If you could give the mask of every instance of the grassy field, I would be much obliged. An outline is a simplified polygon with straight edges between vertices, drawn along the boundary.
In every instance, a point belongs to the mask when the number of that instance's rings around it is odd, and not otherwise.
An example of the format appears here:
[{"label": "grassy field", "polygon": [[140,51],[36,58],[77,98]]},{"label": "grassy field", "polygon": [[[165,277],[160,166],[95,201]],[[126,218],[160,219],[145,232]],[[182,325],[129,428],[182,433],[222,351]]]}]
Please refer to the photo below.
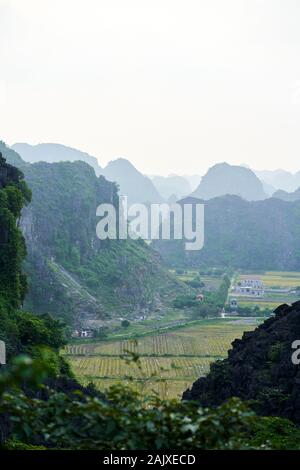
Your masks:
[{"label": "grassy field", "polygon": [[[202,282],[203,281],[205,285],[203,290],[207,289],[216,290],[219,288],[222,281],[222,275],[202,275],[201,273],[200,277]],[[199,275],[198,271],[194,269],[190,269],[186,268],[182,274],[179,274],[173,269],[168,270],[173,273],[179,280],[184,281],[190,281],[194,279],[195,277]]]},{"label": "grassy field", "polygon": [[[214,319],[216,320],[204,320],[194,325],[164,333],[142,337],[137,340],[120,340],[75,344],[70,344],[65,351],[66,357],[69,361],[74,372],[83,384],[93,382],[100,390],[104,390],[112,384],[118,382],[132,383],[135,387],[148,392],[155,391],[163,398],[179,398],[184,390],[190,386],[194,380],[208,372],[210,363],[216,359],[225,357],[232,341],[236,338],[241,337],[244,331],[249,331],[255,327],[256,321],[252,319],[234,320]],[[139,357],[138,363],[132,360],[136,353]]]},{"label": "grassy field", "polygon": [[259,299],[255,298],[256,299],[238,298],[238,304],[243,307],[253,307],[257,305],[262,309],[266,308],[267,309],[271,309],[273,310],[281,304],[287,302],[287,300],[286,299],[280,302],[281,301],[271,301]]},{"label": "grassy field", "polygon": [[[268,271],[263,273],[251,273],[251,277],[254,279],[257,278],[261,279],[264,285],[269,288],[294,288],[300,285],[300,272],[295,272],[273,271]],[[241,278],[247,273],[244,273],[237,276],[237,279]]]},{"label": "grassy field", "polygon": [[300,285],[300,272],[284,272],[274,271],[276,272],[269,271],[260,276],[260,277],[265,285],[271,288],[294,288]]}]

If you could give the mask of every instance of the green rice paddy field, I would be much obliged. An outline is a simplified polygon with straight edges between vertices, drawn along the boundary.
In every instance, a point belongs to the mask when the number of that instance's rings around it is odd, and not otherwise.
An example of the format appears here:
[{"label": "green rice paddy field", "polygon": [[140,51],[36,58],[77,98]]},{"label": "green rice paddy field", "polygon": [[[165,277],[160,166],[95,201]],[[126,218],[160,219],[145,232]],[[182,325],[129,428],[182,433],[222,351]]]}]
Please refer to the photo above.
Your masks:
[{"label": "green rice paddy field", "polygon": [[[178,325],[178,321],[186,319],[182,312],[172,313],[168,318],[148,320],[137,324],[133,324],[124,332],[112,335],[109,340],[94,342],[80,342],[68,345],[65,354],[71,365],[74,372],[81,382],[85,384],[93,382],[101,391],[116,383],[128,383],[139,389],[148,393],[152,391],[158,393],[161,398],[180,398],[184,390],[192,385],[197,378],[206,374],[209,370],[210,363],[220,358],[224,358],[234,339],[242,337],[244,331],[253,330],[260,320],[247,318],[225,319],[213,319],[194,322],[186,326]],[[251,273],[251,277],[261,279],[267,288],[295,290],[300,284],[300,272],[274,272],[270,271],[262,273]],[[292,302],[297,300],[297,294],[290,293],[266,293],[264,299],[239,297],[239,305],[253,305],[253,301],[262,308],[267,307],[273,309],[283,302]],[[206,286],[213,290],[217,289],[221,281],[221,277],[207,276],[201,276]],[[191,280],[198,272],[194,270],[187,270],[182,274],[177,276],[183,280]],[[161,324],[166,326],[166,331],[155,331]],[[136,363],[132,359],[135,354],[140,358]],[[136,340],[131,340],[130,336],[141,336]],[[237,273],[235,277],[235,283],[241,275]]]},{"label": "green rice paddy field", "polygon": [[[100,390],[104,390],[114,383],[129,383],[140,390],[148,393],[153,391],[158,393],[161,398],[179,398],[184,390],[190,386],[200,376],[204,375],[208,372],[210,363],[217,359],[225,357],[233,339],[242,337],[243,332],[254,329],[257,323],[256,319],[244,319],[228,320],[216,319],[214,320],[206,320],[195,325],[160,334],[146,336],[136,340],[107,341],[75,344],[68,345],[65,352],[74,372],[81,382],[85,384],[93,382]],[[131,360],[136,353],[139,357],[138,363]]]}]

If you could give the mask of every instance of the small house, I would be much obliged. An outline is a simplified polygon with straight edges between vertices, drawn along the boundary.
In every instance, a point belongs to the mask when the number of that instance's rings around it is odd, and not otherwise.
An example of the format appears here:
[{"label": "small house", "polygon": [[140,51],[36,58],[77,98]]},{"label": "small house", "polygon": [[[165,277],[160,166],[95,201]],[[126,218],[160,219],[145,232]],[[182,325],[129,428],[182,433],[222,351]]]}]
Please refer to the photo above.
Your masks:
[{"label": "small house", "polygon": [[90,338],[94,337],[94,331],[89,329],[81,329],[79,333],[79,337],[84,338]]},{"label": "small house", "polygon": [[239,294],[244,296],[255,297],[263,297],[265,293],[265,288],[263,283],[261,279],[256,277],[244,276],[243,276],[234,288],[234,291]]},{"label": "small house", "polygon": [[242,277],[239,282],[239,285],[242,287],[249,287],[261,289],[263,288],[263,283],[261,279],[257,277],[247,276],[242,276]]}]

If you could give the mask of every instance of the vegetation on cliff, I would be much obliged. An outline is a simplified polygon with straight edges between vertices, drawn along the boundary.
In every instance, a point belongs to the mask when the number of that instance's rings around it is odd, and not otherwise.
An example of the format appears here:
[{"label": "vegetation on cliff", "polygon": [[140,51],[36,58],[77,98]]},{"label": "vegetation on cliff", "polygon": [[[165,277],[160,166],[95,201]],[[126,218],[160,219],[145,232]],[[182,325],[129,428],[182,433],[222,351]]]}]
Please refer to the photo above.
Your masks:
[{"label": "vegetation on cliff", "polygon": [[[79,325],[87,319],[98,320],[129,315],[145,315],[171,305],[177,294],[187,294],[192,290],[180,282],[163,267],[158,253],[141,240],[99,240],[96,235],[96,225],[99,220],[96,216],[96,209],[100,203],[111,203],[118,209],[118,189],[116,184],[108,181],[102,176],[98,177],[89,165],[81,161],[73,162],[22,164],[26,181],[32,192],[32,202],[22,213],[21,225],[26,241],[28,255],[24,269],[28,275],[29,288],[24,307],[38,313],[50,313],[72,325]],[[10,157],[12,151],[6,147],[3,152]]]},{"label": "vegetation on cliff", "polygon": [[244,333],[242,339],[234,341],[227,359],[213,363],[209,374],[205,377],[198,379],[191,388],[182,395],[185,400],[195,400],[204,406],[217,406],[234,396],[247,401],[252,401],[254,409],[260,414],[267,416],[278,416],[290,419],[296,423],[300,424],[300,405],[299,394],[300,372],[299,368],[292,360],[292,343],[300,338],[300,301],[289,306],[284,304],[275,310],[275,316],[268,319],[253,331]]},{"label": "vegetation on cliff", "polygon": [[[62,162],[53,164],[39,163],[26,167],[25,176],[33,194],[32,203],[24,212],[22,224],[28,248],[29,255],[26,267],[30,280],[30,287],[27,302],[28,307],[40,312],[49,311],[58,316],[63,316],[68,322],[72,323],[88,314],[95,319],[102,319],[112,315],[125,316],[132,311],[143,314],[154,310],[164,302],[170,303],[168,297],[174,297],[177,291],[188,292],[187,288],[173,278],[161,264],[159,255],[142,241],[124,240],[108,240],[100,241],[96,236],[96,224],[100,220],[96,218],[96,207],[102,203],[110,203],[118,208],[118,198],[117,187],[101,176],[97,179],[91,167],[82,162]],[[71,277],[88,293],[80,296],[79,289],[71,297],[69,291]],[[65,283],[68,289],[62,288]]]},{"label": "vegetation on cliff", "polygon": [[[233,268],[249,270],[261,270],[300,271],[300,254],[299,247],[300,227],[299,223],[300,213],[300,201],[290,202],[272,198],[261,201],[246,201],[237,196],[224,196],[205,201],[204,237],[205,238],[203,250],[189,252],[184,249],[184,240],[163,240],[155,242],[155,246],[164,260],[168,265],[181,267],[186,266],[204,267],[215,266],[220,267],[229,266]],[[187,198],[181,202],[194,204],[201,201],[194,198]]]},{"label": "vegetation on cliff", "polygon": [[6,342],[8,358],[18,353],[30,352],[37,355],[38,348],[47,347],[57,351],[65,342],[62,327],[58,321],[54,320],[47,315],[40,317],[20,310],[23,303],[27,289],[27,282],[26,277],[22,271],[22,266],[26,253],[25,242],[19,226],[22,207],[30,202],[31,193],[26,184],[21,171],[6,163],[5,159],[0,154],[0,339]]}]

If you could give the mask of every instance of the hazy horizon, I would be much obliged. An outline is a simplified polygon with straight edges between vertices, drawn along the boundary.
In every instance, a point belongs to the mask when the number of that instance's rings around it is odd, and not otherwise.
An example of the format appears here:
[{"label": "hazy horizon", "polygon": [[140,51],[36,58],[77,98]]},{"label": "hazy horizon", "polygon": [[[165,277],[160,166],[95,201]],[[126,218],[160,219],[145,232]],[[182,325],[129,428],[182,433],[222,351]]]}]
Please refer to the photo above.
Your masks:
[{"label": "hazy horizon", "polygon": [[127,159],[145,174],[158,175],[203,175],[211,165],[225,161],[235,165],[245,164],[256,170],[283,168],[294,173],[299,170],[300,140],[298,136],[300,113],[300,63],[298,59],[300,47],[300,4],[293,0],[252,1],[175,1],[157,2],[108,0],[0,0],[0,55],[2,70],[0,81],[1,137],[9,146],[16,142],[39,143],[55,142],[78,149],[97,157],[101,166],[121,156]]},{"label": "hazy horizon", "polygon": [[[202,173],[198,172],[188,173],[176,173],[172,171],[167,171],[164,173],[148,173],[144,172],[142,167],[139,166],[139,164],[134,165],[135,168],[143,174],[151,178],[160,177],[171,177],[175,176],[186,177],[201,177],[205,175],[209,169],[218,164],[227,163],[234,166],[244,167],[253,171],[254,172],[275,171],[273,172],[281,171],[285,171],[294,175],[300,171],[300,164],[298,170],[292,171],[286,170],[283,166],[272,169],[268,169],[264,168],[260,170],[260,169],[250,167],[248,164],[242,163],[230,163],[226,161],[221,161],[217,162],[212,162],[208,167],[204,168]],[[28,144],[32,146],[39,145],[62,145],[80,152],[89,154],[92,158],[93,157],[97,158],[96,155],[90,154],[86,149],[82,148],[76,148],[70,145],[62,144],[58,142],[41,142],[36,144],[28,142],[14,142],[12,145],[6,142],[9,147],[13,148],[15,144]],[[121,155],[115,155],[111,160],[103,162],[98,159],[99,166],[103,169],[110,163],[116,160],[123,159],[128,160],[132,164],[134,163],[127,156]],[[21,156],[22,152],[15,149]]]}]

